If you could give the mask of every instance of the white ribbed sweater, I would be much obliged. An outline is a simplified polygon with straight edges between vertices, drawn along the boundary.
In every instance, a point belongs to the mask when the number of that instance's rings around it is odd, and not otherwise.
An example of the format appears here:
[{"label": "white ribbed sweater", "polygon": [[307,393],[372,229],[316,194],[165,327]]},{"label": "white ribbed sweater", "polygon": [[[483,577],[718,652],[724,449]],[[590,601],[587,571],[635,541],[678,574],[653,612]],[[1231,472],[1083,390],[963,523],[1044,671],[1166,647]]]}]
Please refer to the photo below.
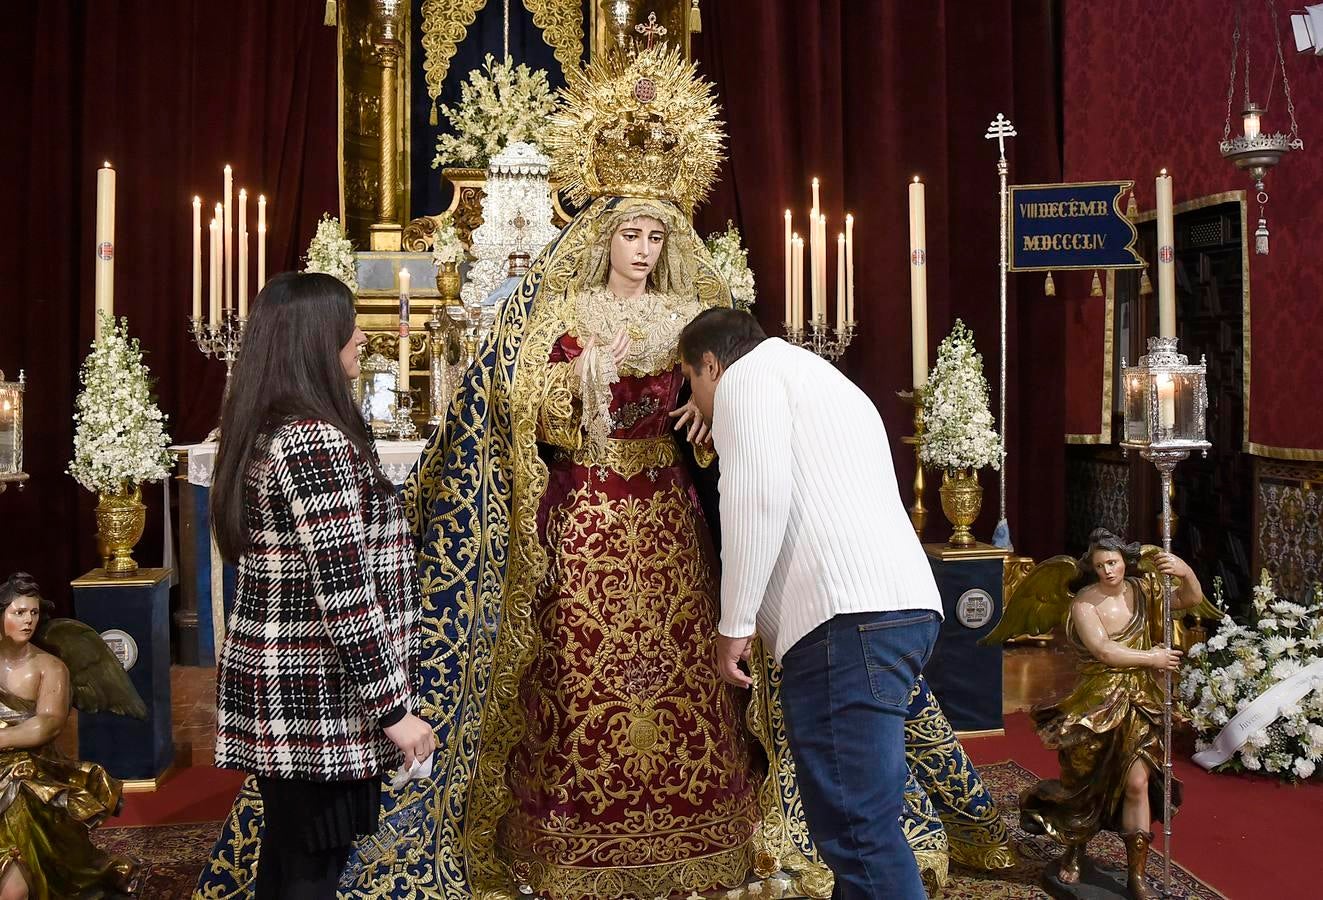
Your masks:
[{"label": "white ribbed sweater", "polygon": [[720,460],[720,506],[722,539],[721,634],[740,638],[757,632],[778,660],[805,635],[837,614],[912,609],[941,610],[940,597],[928,562],[901,501],[885,428],[870,399],[829,363],[809,351],[771,337],[726,369],[716,386],[711,434]]}]

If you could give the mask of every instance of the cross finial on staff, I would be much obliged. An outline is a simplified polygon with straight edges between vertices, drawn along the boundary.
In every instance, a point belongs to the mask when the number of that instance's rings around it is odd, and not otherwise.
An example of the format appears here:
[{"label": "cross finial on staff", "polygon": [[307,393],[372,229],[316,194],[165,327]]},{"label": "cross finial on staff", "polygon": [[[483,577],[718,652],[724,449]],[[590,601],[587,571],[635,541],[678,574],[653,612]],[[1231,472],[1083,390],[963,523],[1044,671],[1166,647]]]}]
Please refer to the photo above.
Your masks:
[{"label": "cross finial on staff", "polygon": [[1013,125],[1002,113],[998,113],[995,119],[990,124],[984,139],[998,139],[1000,156],[1005,157],[1004,142],[1006,138],[1018,136]]},{"label": "cross finial on staff", "polygon": [[653,45],[654,37],[665,37],[668,30],[657,22],[657,17],[655,12],[651,12],[648,17],[647,24],[635,24],[635,30],[640,34],[646,36],[647,42],[647,48],[651,49]]}]

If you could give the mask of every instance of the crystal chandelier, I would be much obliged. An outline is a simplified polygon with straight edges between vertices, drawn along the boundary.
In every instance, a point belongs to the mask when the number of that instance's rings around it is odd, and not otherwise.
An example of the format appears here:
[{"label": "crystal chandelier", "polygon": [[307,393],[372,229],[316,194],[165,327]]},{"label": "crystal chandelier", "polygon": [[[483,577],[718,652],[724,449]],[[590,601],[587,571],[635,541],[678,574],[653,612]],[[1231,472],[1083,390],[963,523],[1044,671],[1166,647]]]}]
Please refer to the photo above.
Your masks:
[{"label": "crystal chandelier", "polygon": [[1255,252],[1265,256],[1268,252],[1268,231],[1265,208],[1268,198],[1264,184],[1264,176],[1289,151],[1303,149],[1303,141],[1299,138],[1293,103],[1285,68],[1275,0],[1268,0],[1277,62],[1267,95],[1270,101],[1273,83],[1279,70],[1290,121],[1289,134],[1263,132],[1262,127],[1267,104],[1260,106],[1250,98],[1249,41],[1244,42],[1244,105],[1242,113],[1243,133],[1235,138],[1231,138],[1231,116],[1235,87],[1237,64],[1241,43],[1241,7],[1236,8],[1225,126],[1220,146],[1221,154],[1239,168],[1248,172],[1255,184],[1260,211],[1258,226],[1255,232]]}]

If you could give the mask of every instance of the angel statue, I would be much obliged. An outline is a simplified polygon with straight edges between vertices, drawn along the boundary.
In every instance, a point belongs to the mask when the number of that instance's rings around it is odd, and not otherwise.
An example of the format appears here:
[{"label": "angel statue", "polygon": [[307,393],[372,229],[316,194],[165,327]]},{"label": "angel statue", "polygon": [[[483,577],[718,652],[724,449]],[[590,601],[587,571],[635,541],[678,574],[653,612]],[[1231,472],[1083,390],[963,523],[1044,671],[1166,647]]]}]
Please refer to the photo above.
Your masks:
[{"label": "angel statue", "polygon": [[74,619],[50,619],[53,608],[27,573],[14,573],[0,587],[0,615],[3,619],[0,655],[0,898],[7,900],[113,896],[130,892],[135,866],[129,859],[104,853],[90,842],[90,830],[119,809],[122,785],[96,763],[69,761],[52,746],[69,717],[72,690],[73,704],[85,712],[111,712],[145,719],[146,709],[119,662],[94,630]]},{"label": "angel statue", "polygon": [[[1185,561],[1152,545],[1128,544],[1105,528],[1092,531],[1087,551],[1078,559],[1058,555],[1036,566],[1010,597],[1004,618],[983,643],[999,643],[1020,635],[1045,633],[1064,620],[1067,641],[1078,655],[1079,681],[1067,697],[1030,711],[1040,737],[1048,748],[1058,750],[1060,778],[1040,781],[1021,797],[1021,825],[1029,833],[1050,835],[1065,846],[1055,878],[1065,885],[1078,884],[1088,842],[1103,828],[1118,833],[1127,850],[1127,889],[1132,898],[1150,898],[1143,876],[1155,818],[1162,818],[1162,784],[1164,692],[1156,674],[1179,669],[1182,651],[1166,644],[1162,617],[1163,575],[1178,579],[1171,609],[1189,610],[1204,618],[1217,619],[1222,615],[1205,600],[1197,577]],[[1180,804],[1180,783],[1172,779],[1172,811]]]},{"label": "angel statue", "polygon": [[[701,500],[711,455],[702,427],[672,428],[687,406],[677,347],[680,330],[702,309],[733,303],[730,291],[690,220],[718,171],[723,137],[712,90],[676,52],[659,45],[571,72],[551,129],[556,168],[581,211],[532,263],[501,307],[442,429],[429,442],[403,496],[418,538],[424,633],[419,708],[438,734],[436,777],[384,791],[381,827],[358,846],[341,877],[341,896],[510,900],[529,894],[560,900],[685,896],[782,874],[811,897],[830,896],[833,876],[819,860],[804,820],[779,699],[780,670],[760,648],[749,662],[756,686],[748,693],[726,686],[717,676],[712,643],[719,603],[712,512]],[[952,860],[986,869],[1015,864],[1001,816],[922,679],[913,691],[907,730],[911,775],[902,825],[922,871],[940,885]],[[245,895],[260,800],[245,790],[198,887],[203,900]]]}]

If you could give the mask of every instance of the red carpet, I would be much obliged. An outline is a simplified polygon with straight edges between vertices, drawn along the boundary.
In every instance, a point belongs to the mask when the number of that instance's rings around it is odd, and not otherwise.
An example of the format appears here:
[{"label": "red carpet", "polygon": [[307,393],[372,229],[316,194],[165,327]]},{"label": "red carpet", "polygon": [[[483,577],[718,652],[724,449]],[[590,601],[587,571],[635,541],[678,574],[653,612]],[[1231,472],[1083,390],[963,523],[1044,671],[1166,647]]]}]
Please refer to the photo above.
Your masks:
[{"label": "red carpet", "polygon": [[108,820],[103,827],[114,828],[130,826],[158,825],[204,822],[219,822],[227,816],[244,777],[244,773],[207,767],[196,767],[181,770],[172,775],[157,791],[148,793],[126,793],[120,816]]},{"label": "red carpet", "polygon": [[[1189,749],[1177,742],[1173,773],[1185,784],[1185,804],[1173,821],[1173,857],[1192,873],[1233,900],[1315,898],[1323,895],[1320,881],[1320,836],[1323,832],[1323,782],[1289,785],[1260,776],[1210,774],[1189,761]],[[969,739],[964,746],[977,766],[1012,759],[1043,777],[1053,777],[1057,771],[1056,754],[1043,748],[1026,713],[1018,713],[1005,717],[1006,736]]]}]

